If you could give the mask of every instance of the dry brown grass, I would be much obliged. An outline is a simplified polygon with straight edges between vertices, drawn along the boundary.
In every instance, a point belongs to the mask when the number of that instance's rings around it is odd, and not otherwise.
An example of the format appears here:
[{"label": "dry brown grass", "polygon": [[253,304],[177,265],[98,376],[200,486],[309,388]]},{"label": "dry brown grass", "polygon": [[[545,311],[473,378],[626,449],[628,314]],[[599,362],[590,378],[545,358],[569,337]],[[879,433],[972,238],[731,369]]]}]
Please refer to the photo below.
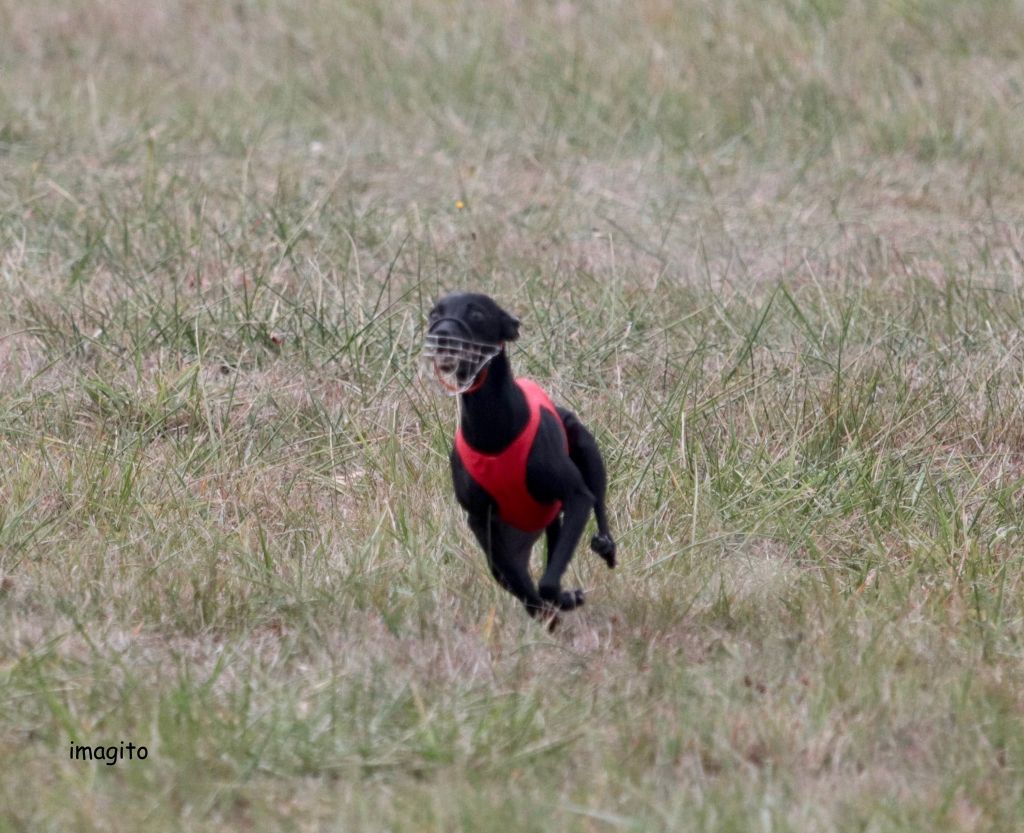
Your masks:
[{"label": "dry brown grass", "polygon": [[[695,830],[1016,830],[1022,813],[1021,544],[1024,275],[1021,148],[1024,22],[1017,6],[997,2],[453,3],[0,3],[0,705],[0,829]],[[513,362],[582,414],[605,448],[622,567],[613,574],[583,551],[570,570],[590,601],[553,636],[536,627],[494,586],[449,493],[446,459],[455,410],[414,376],[422,312],[436,293],[464,285],[492,292],[525,321]],[[145,743],[151,758],[111,767],[68,759],[69,744]]]}]

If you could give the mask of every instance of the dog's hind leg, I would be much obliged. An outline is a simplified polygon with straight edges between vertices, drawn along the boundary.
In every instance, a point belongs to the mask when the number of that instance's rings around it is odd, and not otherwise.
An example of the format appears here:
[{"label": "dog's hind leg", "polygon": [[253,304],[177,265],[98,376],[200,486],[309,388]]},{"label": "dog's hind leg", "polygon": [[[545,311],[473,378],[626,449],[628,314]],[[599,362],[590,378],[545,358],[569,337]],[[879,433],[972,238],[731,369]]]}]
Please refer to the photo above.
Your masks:
[{"label": "dog's hind leg", "polygon": [[611,569],[616,566],[616,545],[610,533],[607,517],[605,499],[607,487],[607,477],[603,459],[594,437],[573,412],[563,408],[557,408],[558,412],[566,431],[569,444],[569,456],[580,472],[584,483],[594,498],[593,509],[598,528],[598,534],[591,539],[590,548],[603,559]]}]

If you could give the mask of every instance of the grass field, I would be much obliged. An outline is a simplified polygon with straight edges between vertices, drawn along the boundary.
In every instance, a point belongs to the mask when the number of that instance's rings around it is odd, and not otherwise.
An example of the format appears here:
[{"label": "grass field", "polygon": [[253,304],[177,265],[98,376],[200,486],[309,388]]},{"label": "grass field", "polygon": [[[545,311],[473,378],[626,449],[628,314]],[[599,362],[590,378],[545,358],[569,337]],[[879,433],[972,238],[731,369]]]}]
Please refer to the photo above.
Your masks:
[{"label": "grass field", "polygon": [[[1008,0],[759,0],[618,2],[193,0],[0,0],[0,831],[760,831],[1017,831],[1024,827],[1024,7]],[[494,584],[451,496],[446,458],[457,410],[416,375],[424,312],[442,291],[486,290],[524,320],[512,362],[581,414],[604,448],[621,566],[613,573],[583,547],[566,579],[588,589],[588,604],[549,635]],[[149,758],[108,764],[70,759],[71,746],[146,745]]]}]

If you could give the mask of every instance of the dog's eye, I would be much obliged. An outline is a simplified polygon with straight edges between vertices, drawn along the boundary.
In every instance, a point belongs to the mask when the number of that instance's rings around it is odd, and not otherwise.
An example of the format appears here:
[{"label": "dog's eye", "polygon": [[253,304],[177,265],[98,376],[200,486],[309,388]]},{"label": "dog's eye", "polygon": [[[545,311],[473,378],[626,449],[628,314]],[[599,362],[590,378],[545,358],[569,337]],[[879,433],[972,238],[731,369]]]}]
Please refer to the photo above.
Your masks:
[{"label": "dog's eye", "polygon": [[469,317],[470,321],[478,322],[485,318],[484,314],[478,309],[472,309],[469,313]]}]

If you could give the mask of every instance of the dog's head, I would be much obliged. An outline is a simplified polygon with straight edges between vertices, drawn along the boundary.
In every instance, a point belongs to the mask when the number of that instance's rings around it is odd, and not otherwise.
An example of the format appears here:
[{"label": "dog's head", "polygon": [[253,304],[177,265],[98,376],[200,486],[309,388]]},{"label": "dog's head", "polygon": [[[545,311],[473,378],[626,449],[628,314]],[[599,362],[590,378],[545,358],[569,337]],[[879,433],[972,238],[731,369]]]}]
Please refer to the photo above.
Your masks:
[{"label": "dog's head", "polygon": [[432,368],[434,375],[446,391],[452,394],[466,393],[474,386],[489,363],[502,352],[504,343],[518,338],[519,319],[504,310],[489,296],[477,293],[453,293],[439,300],[430,311],[423,355]]},{"label": "dog's head", "polygon": [[428,321],[428,334],[453,336],[481,343],[498,345],[518,338],[519,319],[502,309],[490,296],[479,293],[452,293],[439,300],[430,311]]}]

